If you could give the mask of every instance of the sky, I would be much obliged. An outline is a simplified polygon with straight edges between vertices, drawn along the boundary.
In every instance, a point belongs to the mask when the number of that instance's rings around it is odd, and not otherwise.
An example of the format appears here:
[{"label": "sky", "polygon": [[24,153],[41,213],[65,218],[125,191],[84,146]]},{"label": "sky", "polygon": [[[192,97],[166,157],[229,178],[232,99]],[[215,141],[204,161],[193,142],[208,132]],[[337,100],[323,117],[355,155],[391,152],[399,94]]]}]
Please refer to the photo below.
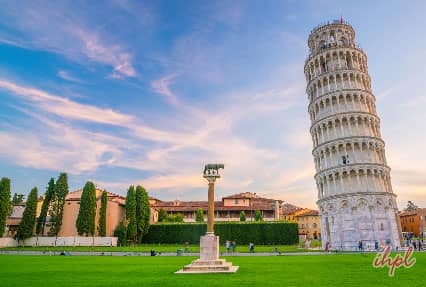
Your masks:
[{"label": "sky", "polygon": [[206,200],[208,183],[201,177],[204,163],[217,162],[226,164],[221,177],[216,184],[216,198],[240,192],[252,192],[305,207],[316,208],[317,193],[314,181],[314,167],[309,129],[310,124],[303,66],[308,53],[307,40],[310,31],[319,24],[342,17],[356,29],[356,41],[366,52],[378,112],[394,189],[400,209],[410,200],[426,208],[426,128],[426,31],[426,1],[132,1],[128,0],[90,1],[0,1],[0,160],[0,175],[12,179],[12,192],[27,194],[34,185],[43,193],[51,177],[57,177],[60,172],[68,172],[70,191],[79,189],[89,180],[109,191],[125,195],[129,185],[142,184],[152,196],[165,200]]}]

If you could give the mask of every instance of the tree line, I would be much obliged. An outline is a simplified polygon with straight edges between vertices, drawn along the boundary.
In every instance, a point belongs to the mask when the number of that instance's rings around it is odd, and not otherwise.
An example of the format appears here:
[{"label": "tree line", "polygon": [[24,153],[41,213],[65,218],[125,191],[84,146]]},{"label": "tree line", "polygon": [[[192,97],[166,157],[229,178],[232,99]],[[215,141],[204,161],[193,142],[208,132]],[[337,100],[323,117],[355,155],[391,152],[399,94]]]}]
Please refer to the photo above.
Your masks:
[{"label": "tree line", "polygon": [[[62,172],[57,179],[51,178],[48,183],[39,215],[37,218],[38,189],[35,186],[28,195],[22,218],[16,233],[16,239],[21,240],[34,236],[34,229],[37,236],[44,235],[46,227],[48,227],[48,236],[58,236],[62,226],[62,222],[66,197],[69,192],[67,174]],[[137,187],[131,186],[127,193],[125,206],[126,220],[119,225],[114,233],[124,228],[125,232],[125,237],[124,241],[141,242],[143,236],[148,232],[150,219],[149,195],[142,186],[138,185]],[[81,236],[94,236],[97,230],[99,236],[106,236],[107,216],[108,193],[105,189],[101,195],[101,202],[99,219],[96,224],[96,213],[97,207],[96,188],[93,182],[88,181],[83,188],[80,200],[80,205],[76,223],[77,233]],[[15,194],[11,200],[10,185],[10,179],[4,177],[0,181],[0,237],[2,237],[5,231],[6,221],[11,214],[13,204],[18,204],[23,203],[24,196]]]}]

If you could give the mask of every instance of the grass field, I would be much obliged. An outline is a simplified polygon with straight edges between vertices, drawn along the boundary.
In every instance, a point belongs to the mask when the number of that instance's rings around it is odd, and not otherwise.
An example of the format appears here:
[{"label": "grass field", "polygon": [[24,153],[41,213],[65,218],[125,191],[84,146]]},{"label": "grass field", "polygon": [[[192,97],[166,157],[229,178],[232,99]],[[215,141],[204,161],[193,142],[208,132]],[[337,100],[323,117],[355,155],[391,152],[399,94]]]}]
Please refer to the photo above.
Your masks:
[{"label": "grass field", "polygon": [[[108,252],[150,252],[152,249],[158,252],[176,252],[178,248],[184,250],[184,245],[180,244],[143,244],[141,245],[133,246],[111,247],[87,247],[83,246],[69,247],[17,247],[1,248],[0,250],[10,250],[33,251],[86,251],[93,252],[97,251]],[[309,250],[302,249],[297,245],[277,245],[278,251],[281,252],[305,252]],[[255,252],[274,252],[275,245],[255,245]],[[237,246],[236,252],[249,252],[249,248],[247,244],[242,246]],[[189,245],[189,252],[199,252],[199,244]],[[226,252],[225,246],[220,246],[220,252]]]},{"label": "grass field", "polygon": [[182,275],[176,275],[172,273],[189,263],[195,258],[185,257],[132,257],[62,256],[28,256],[4,255],[0,256],[0,286],[124,286],[159,286],[163,287],[172,286],[218,286],[222,287],[231,286],[361,286],[423,286],[426,282],[425,276],[426,266],[426,253],[414,253],[417,263],[410,269],[401,268],[396,271],[395,277],[391,278],[387,275],[388,269],[376,269],[372,267],[373,254],[344,255],[294,256],[244,257],[230,257],[226,259],[241,267],[236,274]]}]

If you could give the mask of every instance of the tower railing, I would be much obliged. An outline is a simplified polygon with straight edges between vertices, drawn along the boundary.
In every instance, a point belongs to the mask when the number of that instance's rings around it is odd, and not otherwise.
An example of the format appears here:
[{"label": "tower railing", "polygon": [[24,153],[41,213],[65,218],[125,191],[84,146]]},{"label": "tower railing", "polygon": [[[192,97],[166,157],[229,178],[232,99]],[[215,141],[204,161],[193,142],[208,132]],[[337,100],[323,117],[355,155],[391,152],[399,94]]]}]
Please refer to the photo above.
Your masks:
[{"label": "tower railing", "polygon": [[320,53],[328,49],[333,48],[338,48],[336,47],[343,48],[355,48],[365,53],[361,46],[358,44],[351,44],[333,43],[330,43],[326,44],[322,47],[318,49],[314,52],[310,53],[307,57],[305,61],[305,63],[310,60],[314,57],[318,55]]}]

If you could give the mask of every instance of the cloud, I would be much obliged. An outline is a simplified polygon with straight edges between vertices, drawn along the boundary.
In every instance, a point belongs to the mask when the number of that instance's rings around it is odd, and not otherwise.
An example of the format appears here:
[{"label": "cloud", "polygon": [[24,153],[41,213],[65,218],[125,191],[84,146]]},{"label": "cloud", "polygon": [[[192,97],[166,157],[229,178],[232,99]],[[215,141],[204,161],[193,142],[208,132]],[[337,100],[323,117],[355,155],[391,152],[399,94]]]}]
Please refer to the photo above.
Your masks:
[{"label": "cloud", "polygon": [[[165,118],[161,124],[168,128],[162,129],[144,123],[144,119],[137,116],[130,116],[108,108],[102,108],[87,103],[83,104],[55,94],[0,78],[0,88],[11,93],[31,106],[25,113],[33,119],[33,130],[27,130],[12,126],[1,132],[0,154],[16,164],[37,169],[66,170],[72,174],[89,173],[94,181],[105,187],[114,188],[116,192],[122,192],[130,183],[142,184],[158,194],[194,196],[194,191],[205,188],[205,183],[201,175],[201,169],[206,162],[224,162],[226,167],[221,183],[221,190],[227,194],[246,191],[258,192],[259,188],[264,192],[278,196],[286,189],[303,190],[312,180],[305,171],[306,167],[299,164],[301,158],[296,154],[282,149],[280,145],[268,148],[259,146],[248,137],[238,133],[238,129],[254,117],[265,117],[264,129],[268,129],[268,121],[274,122],[281,121],[286,110],[300,104],[299,96],[303,91],[298,84],[288,87],[256,92],[248,91],[239,91],[231,94],[219,95],[199,108],[183,103],[176,108],[177,115],[172,119]],[[104,166],[132,169],[149,173],[137,178],[107,181],[96,174],[96,170]],[[79,127],[78,122],[109,124],[122,127],[118,134],[107,129],[100,131],[92,131],[90,126]],[[33,106],[44,113],[34,112]],[[181,121],[175,122],[181,112]],[[306,151],[306,157],[310,159],[310,153]],[[17,157],[10,156],[19,153]]]},{"label": "cloud", "polygon": [[88,173],[95,171],[100,166],[113,164],[116,158],[120,156],[121,152],[117,147],[121,145],[126,145],[125,141],[117,137],[107,136],[97,133],[77,129],[63,123],[54,122],[42,116],[26,111],[35,118],[42,122],[44,126],[40,126],[37,122],[33,122],[33,132],[14,126],[10,130],[0,131],[0,155],[10,161],[21,166],[39,169],[56,170],[65,170],[71,174]]},{"label": "cloud", "polygon": [[173,80],[179,75],[175,73],[172,74],[168,75],[167,75],[151,83],[151,87],[153,88],[154,92],[159,94],[165,96],[170,103],[173,104],[177,104],[177,98],[175,94],[170,90],[170,86],[173,82]]},{"label": "cloud", "polygon": [[64,3],[55,3],[34,1],[30,3],[25,3],[22,8],[18,2],[16,5],[6,5],[0,15],[1,22],[15,32],[13,38],[4,31],[0,33],[0,42],[5,44],[17,46],[23,48],[37,50],[43,50],[62,55],[85,66],[89,62],[100,64],[112,67],[112,71],[109,75],[115,78],[137,77],[137,73],[134,67],[132,54],[125,49],[118,39],[112,39],[111,33],[102,32],[98,25],[91,24],[89,19],[80,14],[78,9],[72,9]]},{"label": "cloud", "polygon": [[98,34],[92,32],[79,27],[72,26],[67,29],[80,40],[82,44],[82,52],[92,61],[109,65],[113,67],[113,71],[112,75],[114,78],[127,77],[134,77],[137,75],[132,63],[132,57],[129,53],[125,52],[121,46],[117,45],[106,45],[102,40]]},{"label": "cloud", "polygon": [[63,79],[71,82],[82,83],[83,81],[73,76],[68,72],[64,70],[59,70],[57,73],[58,77],[62,78]]},{"label": "cloud", "polygon": [[111,109],[103,109],[91,105],[81,104],[63,97],[57,96],[41,90],[19,85],[4,79],[0,79],[0,88],[8,91],[27,100],[40,109],[57,115],[58,116],[79,120],[115,125],[124,125],[130,122],[132,118],[131,116],[116,112]]}]

